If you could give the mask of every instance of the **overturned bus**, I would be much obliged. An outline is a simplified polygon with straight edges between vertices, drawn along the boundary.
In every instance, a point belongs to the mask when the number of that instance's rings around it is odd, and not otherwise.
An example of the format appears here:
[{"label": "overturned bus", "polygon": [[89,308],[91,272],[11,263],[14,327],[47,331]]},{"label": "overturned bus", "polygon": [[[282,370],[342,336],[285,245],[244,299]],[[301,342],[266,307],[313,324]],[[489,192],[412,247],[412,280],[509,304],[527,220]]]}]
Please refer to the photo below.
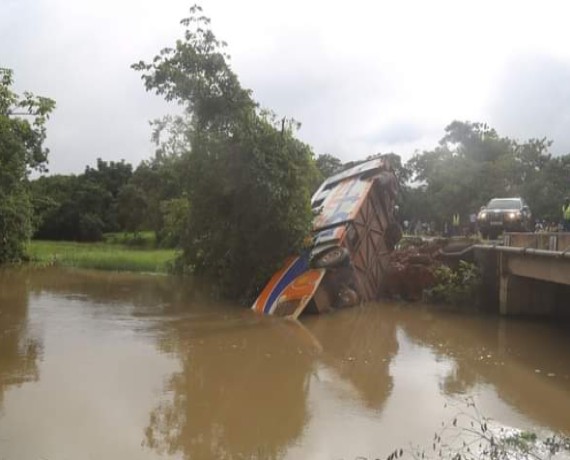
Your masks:
[{"label": "overturned bus", "polygon": [[328,178],[313,195],[311,205],[316,214],[313,223],[312,246],[300,255],[290,257],[279,271],[274,274],[251,308],[259,313],[297,318],[302,312],[323,312],[329,309],[350,306],[377,298],[387,269],[389,255],[402,235],[394,214],[398,183],[387,158],[381,157],[361,164]]}]

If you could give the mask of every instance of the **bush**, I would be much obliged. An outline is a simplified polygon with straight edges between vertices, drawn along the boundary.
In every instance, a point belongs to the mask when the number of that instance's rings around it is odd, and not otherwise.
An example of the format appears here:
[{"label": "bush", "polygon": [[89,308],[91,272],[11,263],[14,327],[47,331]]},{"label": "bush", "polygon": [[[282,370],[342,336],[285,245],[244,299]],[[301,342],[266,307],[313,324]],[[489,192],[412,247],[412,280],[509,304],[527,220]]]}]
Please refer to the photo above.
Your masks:
[{"label": "bush", "polygon": [[435,274],[436,281],[435,286],[424,291],[424,301],[433,303],[437,303],[453,305],[470,305],[477,304],[478,292],[481,286],[481,274],[478,268],[475,264],[464,261],[460,261],[458,267],[454,269],[444,265],[436,269]]}]

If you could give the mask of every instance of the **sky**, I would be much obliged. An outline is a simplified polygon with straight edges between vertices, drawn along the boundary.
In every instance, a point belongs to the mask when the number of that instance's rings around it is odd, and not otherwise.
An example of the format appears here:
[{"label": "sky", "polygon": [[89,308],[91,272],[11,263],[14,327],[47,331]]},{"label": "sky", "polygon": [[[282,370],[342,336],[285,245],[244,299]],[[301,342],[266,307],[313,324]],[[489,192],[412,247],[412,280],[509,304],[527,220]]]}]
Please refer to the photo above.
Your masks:
[{"label": "sky", "polygon": [[[302,123],[298,136],[318,154],[329,153],[345,161],[361,159],[371,154],[394,152],[406,160],[419,151],[433,148],[444,133],[444,127],[454,120],[486,122],[504,136],[522,140],[545,137],[553,141],[553,154],[570,154],[570,29],[567,25],[570,3],[555,1],[369,0],[334,1],[300,0],[204,0],[200,3],[217,37],[227,42],[233,69],[261,106]],[[14,70],[15,89],[53,98],[58,105],[48,125],[49,168],[51,173],[79,173],[99,159],[137,163],[154,155],[149,121],[178,110],[145,90],[139,74],[129,67],[140,60],[150,61],[163,47],[172,46],[184,32],[178,21],[187,16],[193,0],[0,0],[0,66]]]}]

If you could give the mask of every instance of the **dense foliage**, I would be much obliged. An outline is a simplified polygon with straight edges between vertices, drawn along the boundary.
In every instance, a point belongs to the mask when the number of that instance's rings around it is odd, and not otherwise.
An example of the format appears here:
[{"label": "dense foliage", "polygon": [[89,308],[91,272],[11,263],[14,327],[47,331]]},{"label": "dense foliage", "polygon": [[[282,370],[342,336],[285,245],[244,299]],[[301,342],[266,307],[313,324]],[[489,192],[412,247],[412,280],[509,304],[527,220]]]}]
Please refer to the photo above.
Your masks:
[{"label": "dense foliage", "polygon": [[[130,200],[126,199],[123,189],[132,176],[132,166],[124,162],[106,162],[99,159],[96,168],[86,167],[85,172],[79,175],[55,175],[39,178],[31,183],[36,220],[36,237],[41,239],[83,241],[97,241],[102,239],[103,232],[112,232],[122,228],[130,230],[138,227],[131,219],[141,219],[137,214],[145,211],[144,209],[136,210],[132,209],[134,199],[129,195]],[[139,206],[138,200],[135,205]]]},{"label": "dense foliage", "polygon": [[[183,268],[212,277],[223,293],[235,297],[249,297],[287,255],[300,248],[309,230],[312,217],[309,199],[317,174],[310,148],[295,138],[296,123],[292,120],[278,119],[268,111],[260,110],[249,90],[243,89],[229,64],[229,57],[224,51],[225,44],[217,39],[209,27],[209,20],[202,16],[200,7],[193,7],[189,18],[181,22],[186,28],[183,39],[176,42],[176,47],[163,49],[150,63],[140,62],[132,67],[141,72],[146,88],[184,107],[182,115],[164,120],[156,126],[161,156],[175,155],[185,176],[185,196],[188,204],[178,208],[187,210],[180,242],[183,252],[179,263]],[[167,132],[166,141],[161,142],[160,136]]]},{"label": "dense foliage", "polygon": [[56,104],[50,99],[36,96],[26,92],[21,96],[12,91],[13,79],[12,72],[7,69],[0,69],[0,263],[18,260],[24,255],[24,245],[31,235],[33,226],[33,213],[28,188],[28,176],[31,170],[42,170],[47,160],[48,150],[42,146],[46,136],[45,123]]},{"label": "dense foliage", "polygon": [[145,229],[154,230],[158,244],[164,247],[173,247],[178,245],[179,241],[178,235],[182,233],[183,227],[179,225],[172,229],[174,222],[172,216],[173,209],[182,203],[187,207],[188,203],[185,193],[185,183],[187,179],[185,172],[186,167],[181,157],[174,153],[165,153],[160,147],[155,158],[142,162],[136,169],[130,182],[144,195],[145,216],[142,225]]},{"label": "dense foliage", "polygon": [[403,193],[403,216],[410,220],[434,221],[440,230],[445,221],[450,221],[452,214],[459,213],[464,223],[470,214],[475,213],[493,197],[510,197],[521,196],[526,199],[536,218],[558,221],[560,217],[560,206],[568,190],[570,175],[570,156],[554,158],[548,152],[551,143],[545,139],[531,139],[523,144],[502,136],[485,124],[455,121],[445,128],[445,134],[435,149],[417,154],[406,164],[415,182],[414,186],[407,186]]}]

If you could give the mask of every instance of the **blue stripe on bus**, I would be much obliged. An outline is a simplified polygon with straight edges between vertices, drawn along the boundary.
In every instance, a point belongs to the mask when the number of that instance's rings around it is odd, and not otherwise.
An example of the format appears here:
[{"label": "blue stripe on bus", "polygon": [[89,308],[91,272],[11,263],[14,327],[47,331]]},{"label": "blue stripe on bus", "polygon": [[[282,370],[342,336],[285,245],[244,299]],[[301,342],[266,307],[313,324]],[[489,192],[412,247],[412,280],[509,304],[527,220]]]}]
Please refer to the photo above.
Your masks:
[{"label": "blue stripe on bus", "polygon": [[308,258],[307,256],[302,255],[292,264],[274,288],[269,297],[263,311],[267,314],[270,311],[271,307],[288,285],[296,278],[305,272],[309,269]]}]

